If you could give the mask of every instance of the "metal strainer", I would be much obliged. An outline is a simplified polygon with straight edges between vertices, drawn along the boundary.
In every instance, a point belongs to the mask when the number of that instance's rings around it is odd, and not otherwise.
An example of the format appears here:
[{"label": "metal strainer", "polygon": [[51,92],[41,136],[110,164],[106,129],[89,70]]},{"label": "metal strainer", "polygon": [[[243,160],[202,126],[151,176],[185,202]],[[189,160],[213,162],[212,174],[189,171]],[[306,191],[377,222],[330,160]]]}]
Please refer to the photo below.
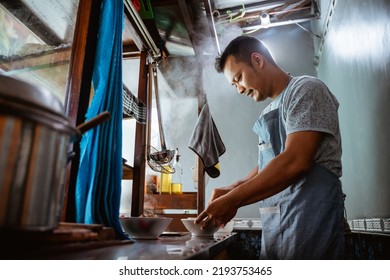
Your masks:
[{"label": "metal strainer", "polygon": [[[150,102],[148,105],[151,105],[152,99],[152,95],[153,81],[154,83],[154,90],[156,98],[157,115],[158,119],[160,140],[161,144],[161,151],[158,150],[150,145],[151,122],[150,111],[148,114],[147,140],[147,161],[149,166],[155,171],[165,173],[173,173],[170,163],[175,155],[175,150],[170,150],[166,148],[165,140],[162,121],[161,112],[161,107],[159,97],[158,83],[157,76],[157,66],[155,63],[149,65],[149,79],[148,102]],[[151,106],[147,107],[151,109]]]}]

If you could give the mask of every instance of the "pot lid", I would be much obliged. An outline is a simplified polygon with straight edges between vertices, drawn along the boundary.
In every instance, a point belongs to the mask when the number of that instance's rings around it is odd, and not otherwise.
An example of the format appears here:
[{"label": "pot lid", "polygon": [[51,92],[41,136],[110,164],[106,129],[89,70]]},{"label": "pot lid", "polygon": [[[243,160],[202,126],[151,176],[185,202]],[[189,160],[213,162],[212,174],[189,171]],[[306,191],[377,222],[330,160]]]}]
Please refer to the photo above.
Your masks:
[{"label": "pot lid", "polygon": [[10,76],[0,75],[0,98],[5,98],[10,101],[20,103],[31,105],[52,113],[58,114],[62,116],[64,115],[64,110],[61,101],[53,94],[48,90],[46,88],[31,84],[22,80]]}]

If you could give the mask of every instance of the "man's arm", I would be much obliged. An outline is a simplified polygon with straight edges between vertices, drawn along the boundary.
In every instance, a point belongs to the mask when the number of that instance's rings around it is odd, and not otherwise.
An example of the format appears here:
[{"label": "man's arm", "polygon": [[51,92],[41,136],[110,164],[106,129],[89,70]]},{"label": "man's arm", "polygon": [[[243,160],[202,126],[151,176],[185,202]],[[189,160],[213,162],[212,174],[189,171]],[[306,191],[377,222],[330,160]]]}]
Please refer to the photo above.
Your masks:
[{"label": "man's arm", "polygon": [[234,204],[239,207],[256,202],[271,196],[283,190],[298,180],[311,169],[319,146],[323,138],[323,133],[312,131],[306,131],[289,134],[286,139],[286,148],[281,154],[276,157],[262,170],[253,178],[234,190],[236,192],[229,194],[234,197]]},{"label": "man's arm", "polygon": [[311,169],[319,146],[323,137],[323,133],[312,131],[303,131],[292,133],[287,136],[285,150],[271,161],[267,166],[246,182],[239,185],[226,194],[214,200],[210,204],[198,217],[196,221],[199,222],[206,218],[205,227],[210,222],[221,224],[225,224],[233,218],[236,213],[238,208],[262,200],[275,194],[283,190],[301,178],[307,172]]},{"label": "man's arm", "polygon": [[238,186],[246,182],[252,178],[257,175],[258,171],[258,166],[256,166],[247,176],[240,180],[228,186],[222,187],[218,187],[214,189],[211,195],[211,197],[209,201],[209,203],[219,197],[226,194],[227,193]]}]

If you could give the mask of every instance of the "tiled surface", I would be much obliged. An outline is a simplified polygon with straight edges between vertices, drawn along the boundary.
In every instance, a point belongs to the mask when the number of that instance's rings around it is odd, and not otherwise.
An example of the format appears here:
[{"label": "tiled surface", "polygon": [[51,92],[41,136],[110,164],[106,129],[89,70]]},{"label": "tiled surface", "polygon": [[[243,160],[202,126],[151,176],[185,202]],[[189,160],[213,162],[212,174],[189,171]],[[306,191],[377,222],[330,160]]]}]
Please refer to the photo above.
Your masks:
[{"label": "tiled surface", "polygon": [[380,234],[374,234],[358,232],[353,232],[346,236],[346,259],[355,260],[385,260],[390,259],[390,235]]},{"label": "tiled surface", "polygon": [[368,218],[366,219],[360,219],[348,220],[348,223],[351,229],[357,231],[366,231],[378,233],[385,233],[385,234],[390,232],[390,219],[388,218]]},{"label": "tiled surface", "polygon": [[[378,234],[366,232],[354,232],[346,235],[346,247],[345,258],[349,260],[390,260],[390,235],[386,234]],[[259,259],[261,246],[261,231],[257,230],[239,230],[237,233],[238,237],[234,243],[231,252],[232,252],[230,258],[242,260],[249,259]]]},{"label": "tiled surface", "polygon": [[231,251],[232,252],[230,258],[238,260],[251,260],[260,258],[261,240],[261,231],[257,230],[238,230],[237,233],[238,237],[235,242]]}]

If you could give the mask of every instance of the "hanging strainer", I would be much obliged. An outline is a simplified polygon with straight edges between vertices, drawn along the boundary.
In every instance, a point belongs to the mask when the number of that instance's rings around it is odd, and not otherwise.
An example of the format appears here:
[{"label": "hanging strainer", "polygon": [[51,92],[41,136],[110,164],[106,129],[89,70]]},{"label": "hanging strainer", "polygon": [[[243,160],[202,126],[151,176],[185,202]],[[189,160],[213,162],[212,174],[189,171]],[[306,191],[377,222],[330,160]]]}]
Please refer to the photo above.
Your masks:
[{"label": "hanging strainer", "polygon": [[[161,108],[160,104],[158,87],[157,76],[157,64],[149,64],[149,79],[148,102],[148,106],[149,110],[147,120],[147,162],[151,169],[158,172],[165,173],[175,173],[170,163],[175,155],[175,150],[170,150],[166,149],[165,139],[164,135],[163,128],[161,113]],[[151,123],[151,113],[150,111],[152,99],[152,95],[153,81],[154,83],[154,90],[156,98],[157,115],[158,119],[160,140],[161,142],[161,151],[158,150],[150,145]]]},{"label": "hanging strainer", "polygon": [[160,160],[155,160],[155,155],[160,155],[158,154],[162,153],[152,146],[148,146],[148,150],[151,152],[148,154],[147,155],[147,162],[150,168],[155,171],[157,172],[164,173],[172,174],[174,173],[174,169],[172,166],[171,162],[165,163],[163,163],[164,158],[160,158]]}]

